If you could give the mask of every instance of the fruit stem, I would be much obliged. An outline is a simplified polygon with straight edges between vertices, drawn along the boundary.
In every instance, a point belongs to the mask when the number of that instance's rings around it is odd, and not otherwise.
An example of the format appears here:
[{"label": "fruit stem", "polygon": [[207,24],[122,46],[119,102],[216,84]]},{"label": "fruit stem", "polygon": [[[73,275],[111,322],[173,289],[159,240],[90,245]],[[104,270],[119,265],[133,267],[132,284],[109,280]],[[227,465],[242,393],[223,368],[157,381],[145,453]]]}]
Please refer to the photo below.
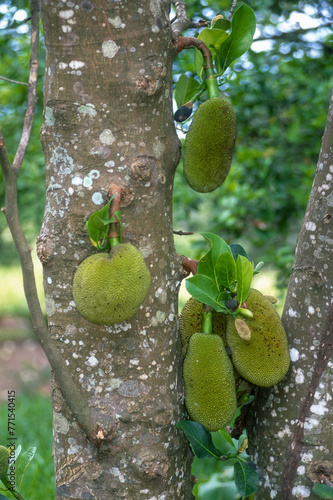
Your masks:
[{"label": "fruit stem", "polygon": [[114,218],[116,222],[111,222],[109,226],[109,231],[108,238],[110,245],[111,249],[120,243],[122,239],[121,236],[121,222],[119,218],[120,217],[120,213],[119,209],[122,195],[122,189],[116,185],[112,185],[109,191],[110,196],[113,196],[110,207],[110,218]]},{"label": "fruit stem", "polygon": [[219,97],[219,92],[216,78],[212,67],[205,67],[204,65],[205,77],[205,81],[207,85],[208,95],[210,99],[212,98]]},{"label": "fruit stem", "polygon": [[205,43],[197,38],[191,37],[179,37],[177,44],[177,48],[178,52],[179,52],[186,48],[193,46],[199,50],[203,56],[204,62],[203,68],[205,73],[205,81],[207,85],[208,95],[210,99],[215,97],[219,97],[219,94],[217,82],[213,67],[212,55],[209,49],[205,44]]},{"label": "fruit stem", "polygon": [[202,316],[202,333],[206,333],[211,334],[212,332],[212,315],[213,315],[211,307],[205,304],[203,305]]}]

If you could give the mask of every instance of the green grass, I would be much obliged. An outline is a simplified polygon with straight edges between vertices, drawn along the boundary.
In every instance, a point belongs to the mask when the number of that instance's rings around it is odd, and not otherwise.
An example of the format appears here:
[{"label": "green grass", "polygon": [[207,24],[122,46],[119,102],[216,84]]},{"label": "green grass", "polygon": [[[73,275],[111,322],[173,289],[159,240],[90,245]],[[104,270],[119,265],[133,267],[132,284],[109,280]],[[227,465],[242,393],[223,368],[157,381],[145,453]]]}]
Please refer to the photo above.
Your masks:
[{"label": "green grass", "polygon": [[[35,500],[46,499],[51,500],[55,498],[54,489],[54,473],[52,457],[52,415],[51,402],[48,398],[38,395],[31,396],[17,393],[16,395],[15,422],[16,446],[21,445],[22,449],[21,454],[33,447],[37,448],[35,455],[27,469],[23,481],[21,493],[26,500]],[[7,402],[0,403],[0,444],[6,446],[9,444],[7,430]],[[11,494],[1,491],[2,494],[9,498],[13,498]],[[18,489],[18,484],[19,478],[16,478],[16,486]]]},{"label": "green grass", "polygon": [[[13,316],[22,316],[29,317],[29,312],[24,293],[22,272],[19,265],[11,266],[2,266],[0,268],[0,317],[8,315]],[[33,251],[33,259],[37,289],[43,312],[45,311],[45,305],[42,278],[42,266],[36,255],[36,251]]]}]

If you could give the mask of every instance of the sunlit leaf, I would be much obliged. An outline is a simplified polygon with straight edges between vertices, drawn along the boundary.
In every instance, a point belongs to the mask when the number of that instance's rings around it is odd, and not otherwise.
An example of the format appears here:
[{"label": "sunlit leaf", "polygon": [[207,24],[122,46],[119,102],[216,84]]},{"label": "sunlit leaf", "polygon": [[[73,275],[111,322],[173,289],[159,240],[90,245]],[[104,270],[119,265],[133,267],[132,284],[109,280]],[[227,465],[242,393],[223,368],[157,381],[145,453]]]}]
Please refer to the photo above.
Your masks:
[{"label": "sunlit leaf", "polygon": [[241,305],[245,301],[250,291],[253,275],[253,271],[252,266],[250,262],[245,256],[239,255],[236,262],[237,270],[237,299]]},{"label": "sunlit leaf", "polygon": [[219,63],[223,72],[229,67],[231,63],[247,51],[251,46],[256,27],[256,18],[252,8],[245,4],[243,4],[236,9],[231,21],[231,32],[227,39],[222,42],[220,48],[218,56],[219,56]]},{"label": "sunlit leaf", "polygon": [[215,269],[216,269],[217,282],[219,289],[227,288],[227,289],[232,291],[234,288],[234,283],[237,277],[236,263],[234,259],[232,254],[228,252],[223,252],[219,257],[216,263]]},{"label": "sunlit leaf", "polygon": [[193,297],[199,301],[212,307],[215,311],[220,312],[225,308],[218,303],[219,290],[217,288],[216,282],[207,276],[198,274],[186,280],[186,289]]},{"label": "sunlit leaf", "polygon": [[35,455],[37,448],[35,447],[31,447],[24,453],[20,456],[18,461],[17,464],[17,472],[20,483],[19,484],[19,489],[21,492],[22,485],[26,470],[33,459]]}]

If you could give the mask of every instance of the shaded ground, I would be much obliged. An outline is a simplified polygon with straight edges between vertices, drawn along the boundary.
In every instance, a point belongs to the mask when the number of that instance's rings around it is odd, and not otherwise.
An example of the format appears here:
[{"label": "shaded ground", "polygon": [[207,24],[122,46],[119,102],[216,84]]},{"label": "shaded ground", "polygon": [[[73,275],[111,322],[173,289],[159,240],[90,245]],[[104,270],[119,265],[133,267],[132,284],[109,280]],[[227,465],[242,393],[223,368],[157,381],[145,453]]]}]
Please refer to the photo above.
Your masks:
[{"label": "shaded ground", "polygon": [[7,391],[13,390],[23,393],[40,393],[46,396],[50,396],[50,367],[46,357],[37,341],[33,337],[33,333],[31,329],[30,323],[27,319],[11,317],[2,317],[0,320],[0,402],[7,399]]}]

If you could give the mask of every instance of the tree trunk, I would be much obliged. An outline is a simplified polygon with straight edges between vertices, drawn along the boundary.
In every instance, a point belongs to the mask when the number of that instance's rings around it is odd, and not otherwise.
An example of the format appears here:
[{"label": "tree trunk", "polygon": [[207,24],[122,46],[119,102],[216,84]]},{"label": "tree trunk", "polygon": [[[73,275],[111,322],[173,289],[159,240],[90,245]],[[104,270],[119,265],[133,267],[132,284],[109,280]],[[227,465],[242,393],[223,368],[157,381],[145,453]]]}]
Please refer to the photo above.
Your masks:
[{"label": "tree trunk", "polygon": [[[169,21],[169,3],[157,0],[135,1],[85,0],[76,4],[42,0],[42,12],[46,49],[46,64],[42,142],[46,163],[47,199],[43,225],[38,242],[38,253],[43,263],[49,333],[66,362],[71,377],[82,389],[87,407],[98,409],[113,426],[112,440],[98,447],[90,442],[67,406],[57,382],[53,382],[54,454],[57,499],[174,499],[191,499],[190,457],[186,440],[174,424],[183,417],[181,351],[177,328],[177,302],[178,288],[184,272],[174,247],[172,228],[172,189],[174,172],[179,160],[180,148],[172,119],[172,62],[175,55]],[[111,185],[121,186],[123,194],[121,207],[125,241],[134,244],[141,252],[153,277],[150,291],[138,313],[127,321],[113,326],[98,326],[87,321],[78,313],[72,294],[73,276],[79,264],[97,250],[91,245],[85,225],[88,217],[109,201]]]},{"label": "tree trunk", "polygon": [[255,460],[264,472],[263,484],[258,497],[262,500],[277,498],[282,500],[314,498],[312,491],[313,482],[333,483],[333,460],[332,456],[333,442],[332,424],[333,406],[333,376],[331,359],[333,344],[333,307],[332,303],[333,273],[333,240],[332,225],[333,217],[333,98],[332,98],[315,177],[302,228],[299,236],[282,319],[289,338],[292,364],[288,376],[278,385],[270,389],[260,391],[249,425],[250,439]]}]

